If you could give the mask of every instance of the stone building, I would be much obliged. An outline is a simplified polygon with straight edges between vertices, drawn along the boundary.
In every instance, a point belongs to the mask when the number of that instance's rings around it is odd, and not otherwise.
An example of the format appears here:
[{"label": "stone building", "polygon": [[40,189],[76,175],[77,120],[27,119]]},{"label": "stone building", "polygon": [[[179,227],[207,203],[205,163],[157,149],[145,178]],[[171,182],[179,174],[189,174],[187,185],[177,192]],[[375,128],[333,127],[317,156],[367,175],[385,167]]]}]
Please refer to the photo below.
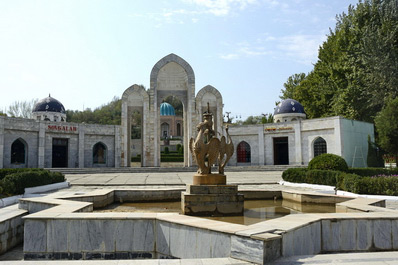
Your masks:
[{"label": "stone building", "polygon": [[374,125],[369,123],[345,119],[339,116],[307,120],[303,106],[298,102],[291,99],[283,100],[275,109],[274,116],[274,123],[242,126],[231,126],[229,132],[233,141],[236,146],[236,150],[228,165],[307,165],[312,158],[323,153],[332,153],[343,157],[349,166],[358,167],[366,167],[367,151],[368,147],[367,143],[368,135],[374,140]]},{"label": "stone building", "polygon": [[[142,86],[134,85],[126,89],[122,96],[121,126],[80,124],[66,122],[65,108],[59,101],[49,96],[36,104],[33,113],[33,119],[27,119],[0,117],[0,168],[25,167],[81,167],[131,167],[131,156],[141,155],[140,167],[160,166],[160,154],[163,136],[180,136],[184,148],[184,166],[192,166],[193,162],[188,146],[189,140],[197,135],[196,126],[201,120],[203,113],[209,109],[214,115],[214,130],[217,134],[225,134],[223,127],[223,101],[221,95],[217,89],[209,85],[202,88],[196,93],[195,76],[192,67],[182,58],[172,53],[157,62],[150,73],[150,87],[147,91]],[[230,166],[239,165],[306,165],[314,157],[322,153],[333,153],[344,157],[349,166],[366,166],[367,144],[368,134],[374,139],[373,124],[345,119],[341,117],[333,117],[307,120],[304,109],[299,102],[289,99],[282,102],[275,110],[273,124],[267,124],[240,126],[230,126],[229,132],[235,145],[235,153],[229,162]],[[162,111],[161,105],[170,94],[179,99],[184,107],[181,119]],[[139,127],[133,125],[138,116],[141,122]]]}]

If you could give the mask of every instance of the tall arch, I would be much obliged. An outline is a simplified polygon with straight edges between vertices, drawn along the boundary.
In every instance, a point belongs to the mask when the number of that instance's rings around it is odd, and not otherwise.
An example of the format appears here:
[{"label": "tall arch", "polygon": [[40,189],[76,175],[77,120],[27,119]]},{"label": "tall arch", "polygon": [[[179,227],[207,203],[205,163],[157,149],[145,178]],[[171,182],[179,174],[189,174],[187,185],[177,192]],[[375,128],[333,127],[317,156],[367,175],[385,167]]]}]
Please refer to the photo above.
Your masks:
[{"label": "tall arch", "polygon": [[93,150],[92,154],[93,164],[96,165],[106,165],[107,163],[107,152],[108,148],[107,147],[104,143],[100,142],[97,142],[93,147],[92,152]]},{"label": "tall arch", "polygon": [[[151,95],[151,114],[153,118],[153,131],[155,140],[159,137],[161,128],[160,121],[160,105],[163,99],[170,95],[177,97],[183,103],[183,144],[187,147],[190,138],[192,137],[195,125],[196,118],[194,109],[195,91],[195,76],[192,67],[182,58],[174,54],[169,54],[157,62],[152,69],[150,77],[150,89],[148,93]],[[153,141],[153,166],[160,166],[160,141]],[[189,148],[185,148],[184,149],[184,166],[190,166],[192,163],[192,159],[189,153]]]},{"label": "tall arch", "polygon": [[242,141],[238,144],[237,149],[237,163],[251,163],[251,149],[250,145],[246,142],[244,141]]},{"label": "tall arch", "polygon": [[150,119],[150,107],[149,103],[150,99],[148,94],[144,87],[135,84],[124,91],[122,98],[122,108],[121,119],[122,135],[121,139],[122,143],[121,161],[121,165],[125,167],[130,167],[131,163],[131,138],[132,116],[133,112],[138,111],[141,115],[141,119],[142,123],[141,130],[141,166],[145,166],[150,165],[151,158],[150,156],[151,150],[150,139],[150,135],[148,132],[148,125],[146,121]]},{"label": "tall arch", "polygon": [[26,167],[27,166],[27,162],[28,146],[26,142],[26,141],[21,138],[17,138],[11,145],[11,164],[13,165],[24,166]]},{"label": "tall arch", "polygon": [[318,137],[314,140],[313,145],[313,151],[314,157],[315,157],[322,154],[327,153],[327,143],[325,139],[321,137]]},{"label": "tall arch", "polygon": [[222,129],[223,119],[222,121],[223,113],[223,102],[221,93],[217,89],[210,85],[207,85],[198,92],[196,96],[196,108],[198,112],[199,117],[201,117],[203,113],[207,111],[207,107],[208,107],[207,103],[209,103],[210,110],[213,114],[214,130],[222,135]]}]

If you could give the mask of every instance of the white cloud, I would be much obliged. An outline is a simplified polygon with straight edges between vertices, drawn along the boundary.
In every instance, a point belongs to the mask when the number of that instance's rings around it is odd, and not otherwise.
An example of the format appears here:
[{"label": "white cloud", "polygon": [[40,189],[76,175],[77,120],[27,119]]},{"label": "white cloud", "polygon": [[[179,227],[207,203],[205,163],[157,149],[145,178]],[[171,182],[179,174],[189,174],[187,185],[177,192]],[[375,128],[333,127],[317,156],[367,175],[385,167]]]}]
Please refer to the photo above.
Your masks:
[{"label": "white cloud", "polygon": [[[243,42],[238,43],[236,47],[234,52],[227,54],[223,54],[219,56],[222,59],[230,60],[233,59],[237,59],[243,57],[251,57],[262,56],[271,54],[271,51],[266,50],[264,47],[260,46],[253,46],[249,43],[247,41],[243,41]],[[230,46],[232,45],[228,45],[226,46]]]},{"label": "white cloud", "polygon": [[319,47],[326,39],[326,35],[303,35],[297,34],[299,35],[294,35],[282,37],[277,40],[278,41],[277,48],[287,56],[291,58],[295,58],[295,60],[302,63],[307,64],[315,63],[317,60],[318,51]]},{"label": "white cloud", "polygon": [[252,43],[245,41],[233,45],[229,44],[227,49],[232,49],[231,53],[220,55],[220,58],[229,60],[232,59],[236,59],[244,57],[254,57],[271,55],[277,60],[290,60],[304,64],[311,65],[317,61],[318,51],[319,47],[326,39],[326,35],[310,35],[300,34],[277,37],[266,34],[262,37],[257,39]]},{"label": "white cloud", "polygon": [[239,57],[239,55],[234,53],[232,53],[230,54],[220,55],[221,60],[222,59],[229,60],[238,59]]},{"label": "white cloud", "polygon": [[230,14],[236,10],[243,10],[248,6],[257,3],[257,0],[182,0],[187,3],[194,4],[205,9],[205,11],[204,12],[212,14],[216,16],[225,16]]}]

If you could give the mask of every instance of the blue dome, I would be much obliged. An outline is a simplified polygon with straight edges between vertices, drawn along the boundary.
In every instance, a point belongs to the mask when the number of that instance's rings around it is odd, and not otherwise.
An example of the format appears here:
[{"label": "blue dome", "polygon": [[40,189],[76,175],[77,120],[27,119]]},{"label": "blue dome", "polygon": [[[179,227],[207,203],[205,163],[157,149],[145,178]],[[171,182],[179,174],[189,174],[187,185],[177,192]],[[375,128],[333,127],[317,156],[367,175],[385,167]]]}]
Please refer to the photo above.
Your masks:
[{"label": "blue dome", "polygon": [[280,114],[293,113],[300,113],[305,114],[305,112],[303,106],[297,101],[293,99],[288,99],[284,100],[275,108],[274,115]]},{"label": "blue dome", "polygon": [[65,109],[62,103],[57,100],[53,98],[49,95],[49,97],[43,99],[37,102],[33,108],[33,112],[57,112],[65,114]]},{"label": "blue dome", "polygon": [[174,107],[170,104],[166,102],[163,102],[160,106],[160,115],[163,116],[175,116],[175,112]]}]

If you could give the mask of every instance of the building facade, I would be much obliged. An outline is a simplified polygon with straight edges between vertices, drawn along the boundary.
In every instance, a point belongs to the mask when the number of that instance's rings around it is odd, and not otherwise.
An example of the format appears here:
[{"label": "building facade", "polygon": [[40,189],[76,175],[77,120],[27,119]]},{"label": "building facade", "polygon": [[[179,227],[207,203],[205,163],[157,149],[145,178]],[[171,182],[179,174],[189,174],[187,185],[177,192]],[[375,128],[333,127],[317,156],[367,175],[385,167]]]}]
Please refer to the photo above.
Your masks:
[{"label": "building facade", "polygon": [[[184,166],[193,166],[193,161],[188,146],[189,140],[197,135],[196,125],[201,121],[203,113],[209,110],[214,114],[214,131],[218,134],[225,135],[223,124],[223,103],[221,94],[217,89],[209,85],[195,92],[195,76],[192,68],[183,58],[171,53],[155,64],[150,75],[150,87],[147,91],[143,86],[134,85],[126,89],[122,96],[121,126],[80,124],[67,122],[64,107],[61,103],[50,96],[40,101],[34,106],[33,119],[10,118],[0,116],[0,168],[32,167],[47,168],[57,167],[74,168],[97,167],[131,167],[131,157],[139,155],[141,159],[140,166],[147,167],[151,166],[160,167],[160,152],[165,136],[179,136],[184,147]],[[345,119],[341,117],[333,117],[307,120],[304,109],[299,102],[289,99],[282,102],[275,110],[273,124],[238,126],[230,126],[229,132],[235,146],[235,152],[228,164],[232,166],[239,165],[306,165],[315,156],[324,153],[332,153],[344,157],[349,166],[366,167],[367,145],[368,134],[374,140],[374,131],[373,124]],[[174,96],[183,103],[183,116],[178,118],[161,110],[161,105],[167,96]],[[139,127],[133,127],[138,115],[141,122]]]}]

